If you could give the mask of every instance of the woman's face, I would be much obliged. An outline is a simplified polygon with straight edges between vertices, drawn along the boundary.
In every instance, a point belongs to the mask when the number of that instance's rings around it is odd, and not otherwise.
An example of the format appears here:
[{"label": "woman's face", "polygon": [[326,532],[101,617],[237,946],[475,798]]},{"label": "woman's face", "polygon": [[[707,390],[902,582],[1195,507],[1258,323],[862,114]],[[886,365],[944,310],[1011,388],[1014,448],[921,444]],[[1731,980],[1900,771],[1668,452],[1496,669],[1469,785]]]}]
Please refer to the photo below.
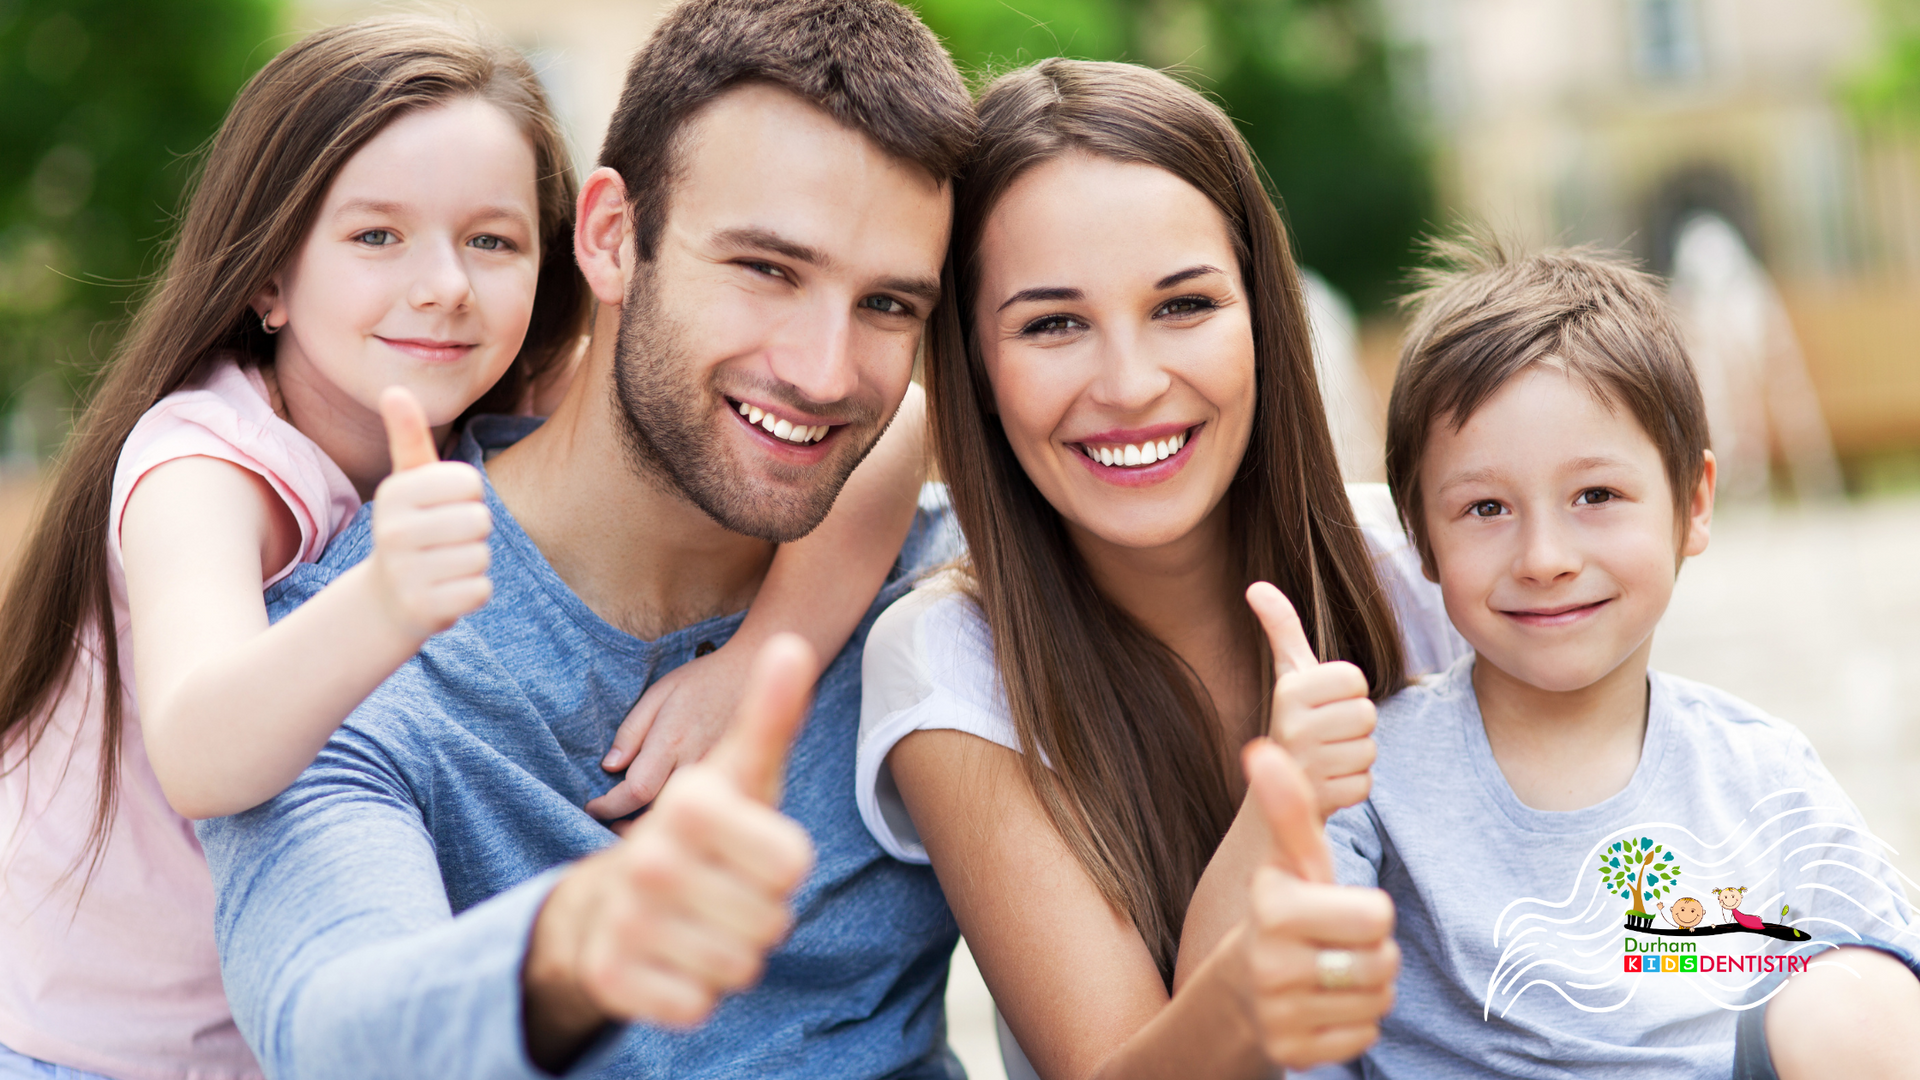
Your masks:
[{"label": "woman's face", "polygon": [[1251,315],[1226,220],[1200,191],[1163,169],[1075,153],[1038,165],[1008,188],[983,228],[975,327],[1002,428],[1027,475],[1083,542],[1088,534],[1119,548],[1156,549],[1188,537],[1220,505],[1248,444],[1254,407],[1255,365]]}]

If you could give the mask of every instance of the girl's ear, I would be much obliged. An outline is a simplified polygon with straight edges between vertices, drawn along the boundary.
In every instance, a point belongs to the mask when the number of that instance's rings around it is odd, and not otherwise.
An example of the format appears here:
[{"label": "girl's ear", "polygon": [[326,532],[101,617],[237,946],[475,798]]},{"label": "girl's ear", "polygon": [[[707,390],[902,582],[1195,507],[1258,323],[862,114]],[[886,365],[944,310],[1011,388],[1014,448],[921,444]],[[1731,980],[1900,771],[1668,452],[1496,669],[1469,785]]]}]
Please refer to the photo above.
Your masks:
[{"label": "girl's ear", "polygon": [[285,324],[286,318],[285,313],[279,310],[281,297],[280,277],[276,273],[251,299],[249,304],[261,321],[263,328],[272,334]]}]

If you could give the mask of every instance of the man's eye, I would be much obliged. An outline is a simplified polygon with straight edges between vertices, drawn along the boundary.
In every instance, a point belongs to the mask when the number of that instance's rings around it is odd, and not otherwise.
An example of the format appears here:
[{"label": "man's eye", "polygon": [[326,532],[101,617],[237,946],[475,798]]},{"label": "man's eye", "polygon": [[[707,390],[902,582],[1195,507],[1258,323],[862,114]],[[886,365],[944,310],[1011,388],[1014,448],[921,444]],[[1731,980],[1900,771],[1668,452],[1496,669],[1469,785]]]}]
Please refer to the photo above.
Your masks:
[{"label": "man's eye", "polygon": [[778,278],[783,278],[787,276],[782,269],[769,263],[754,261],[746,261],[743,265],[762,275]]},{"label": "man's eye", "polygon": [[1576,505],[1592,505],[1611,501],[1616,497],[1614,493],[1606,489],[1596,488],[1582,491],[1576,500]]},{"label": "man's eye", "polygon": [[1198,296],[1185,296],[1168,301],[1159,308],[1155,314],[1175,317],[1194,314],[1213,309],[1217,305],[1209,298]]},{"label": "man's eye", "polygon": [[369,229],[356,234],[353,239],[369,246],[387,246],[394,242],[395,238],[390,230],[382,229]]},{"label": "man's eye", "polygon": [[1475,516],[1485,518],[1499,516],[1504,509],[1500,503],[1494,500],[1483,500],[1472,504],[1469,508],[1469,513]]},{"label": "man's eye", "polygon": [[910,308],[904,303],[896,298],[882,295],[866,297],[860,302],[861,306],[883,314],[896,315],[904,315],[912,313]]},{"label": "man's eye", "polygon": [[470,246],[489,251],[506,250],[511,248],[511,244],[503,238],[493,235],[479,235],[469,241]]},{"label": "man's eye", "polygon": [[1073,316],[1061,314],[1054,314],[1036,318],[1021,328],[1021,335],[1043,335],[1064,333],[1076,329],[1084,328],[1085,324]]}]

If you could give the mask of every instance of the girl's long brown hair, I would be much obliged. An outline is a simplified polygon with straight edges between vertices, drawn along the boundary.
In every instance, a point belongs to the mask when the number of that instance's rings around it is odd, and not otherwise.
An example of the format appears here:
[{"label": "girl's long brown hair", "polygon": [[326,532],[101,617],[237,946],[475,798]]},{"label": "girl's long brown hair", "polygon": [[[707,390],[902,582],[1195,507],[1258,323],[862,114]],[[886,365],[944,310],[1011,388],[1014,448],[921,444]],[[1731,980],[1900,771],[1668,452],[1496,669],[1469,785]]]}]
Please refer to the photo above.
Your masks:
[{"label": "girl's long brown hair", "polygon": [[[1051,59],[998,78],[980,94],[981,138],[958,183],[947,287],[954,299],[930,335],[926,372],[934,441],[970,549],[968,591],[986,619],[1022,748],[1025,773],[1060,833],[1109,902],[1132,918],[1169,985],[1188,901],[1236,811],[1228,783],[1229,737],[1190,667],[1095,587],[1058,514],[1022,470],[998,422],[974,324],[981,232],[998,199],[1028,169],[1073,151],[1165,169],[1206,195],[1226,219],[1250,301],[1256,361],[1256,396],[1252,437],[1226,499],[1240,577],[1274,582],[1293,602],[1320,657],[1352,660],[1367,673],[1376,699],[1404,685],[1398,628],[1346,499],[1317,387],[1301,288],[1282,225],[1248,148],[1224,113],[1197,92],[1160,73],[1128,64]],[[1261,679],[1271,687],[1271,659],[1263,652]],[[1244,631],[1262,640],[1249,613]]]},{"label": "girl's long brown hair", "polygon": [[499,106],[520,125],[535,153],[542,253],[534,309],[524,345],[502,380],[468,411],[510,411],[537,377],[565,359],[584,329],[587,293],[572,260],[571,233],[576,184],[563,136],[533,69],[517,52],[469,28],[432,19],[397,17],[370,20],[317,32],[280,53],[249,81],[206,150],[197,182],[183,198],[184,212],[171,252],[62,450],[42,510],[0,607],[0,760],[21,768],[44,732],[51,704],[66,687],[84,638],[97,649],[103,672],[102,737],[95,818],[82,859],[96,866],[116,814],[123,723],[121,664],[109,587],[107,534],[111,486],[123,442],[142,415],[164,397],[203,374],[222,354],[270,367],[274,353],[249,302],[296,254],[334,177],[358,149],[403,114],[470,96]]}]

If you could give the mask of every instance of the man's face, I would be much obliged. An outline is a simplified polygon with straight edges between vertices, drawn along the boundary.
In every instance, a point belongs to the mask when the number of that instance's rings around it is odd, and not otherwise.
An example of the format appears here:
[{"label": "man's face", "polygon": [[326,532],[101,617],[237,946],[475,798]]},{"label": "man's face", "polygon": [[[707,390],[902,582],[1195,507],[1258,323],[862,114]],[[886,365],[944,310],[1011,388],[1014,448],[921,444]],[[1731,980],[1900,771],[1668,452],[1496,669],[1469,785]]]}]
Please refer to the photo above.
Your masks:
[{"label": "man's face", "polygon": [[744,534],[782,543],[803,536],[822,521],[847,477],[879,437],[905,392],[922,332],[936,301],[950,218],[949,188],[797,97],[767,85],[749,85],[727,92],[689,121],[682,134],[666,219],[653,262],[638,264],[622,313],[614,386],[632,456],[643,472],[663,476],[721,525]]}]

